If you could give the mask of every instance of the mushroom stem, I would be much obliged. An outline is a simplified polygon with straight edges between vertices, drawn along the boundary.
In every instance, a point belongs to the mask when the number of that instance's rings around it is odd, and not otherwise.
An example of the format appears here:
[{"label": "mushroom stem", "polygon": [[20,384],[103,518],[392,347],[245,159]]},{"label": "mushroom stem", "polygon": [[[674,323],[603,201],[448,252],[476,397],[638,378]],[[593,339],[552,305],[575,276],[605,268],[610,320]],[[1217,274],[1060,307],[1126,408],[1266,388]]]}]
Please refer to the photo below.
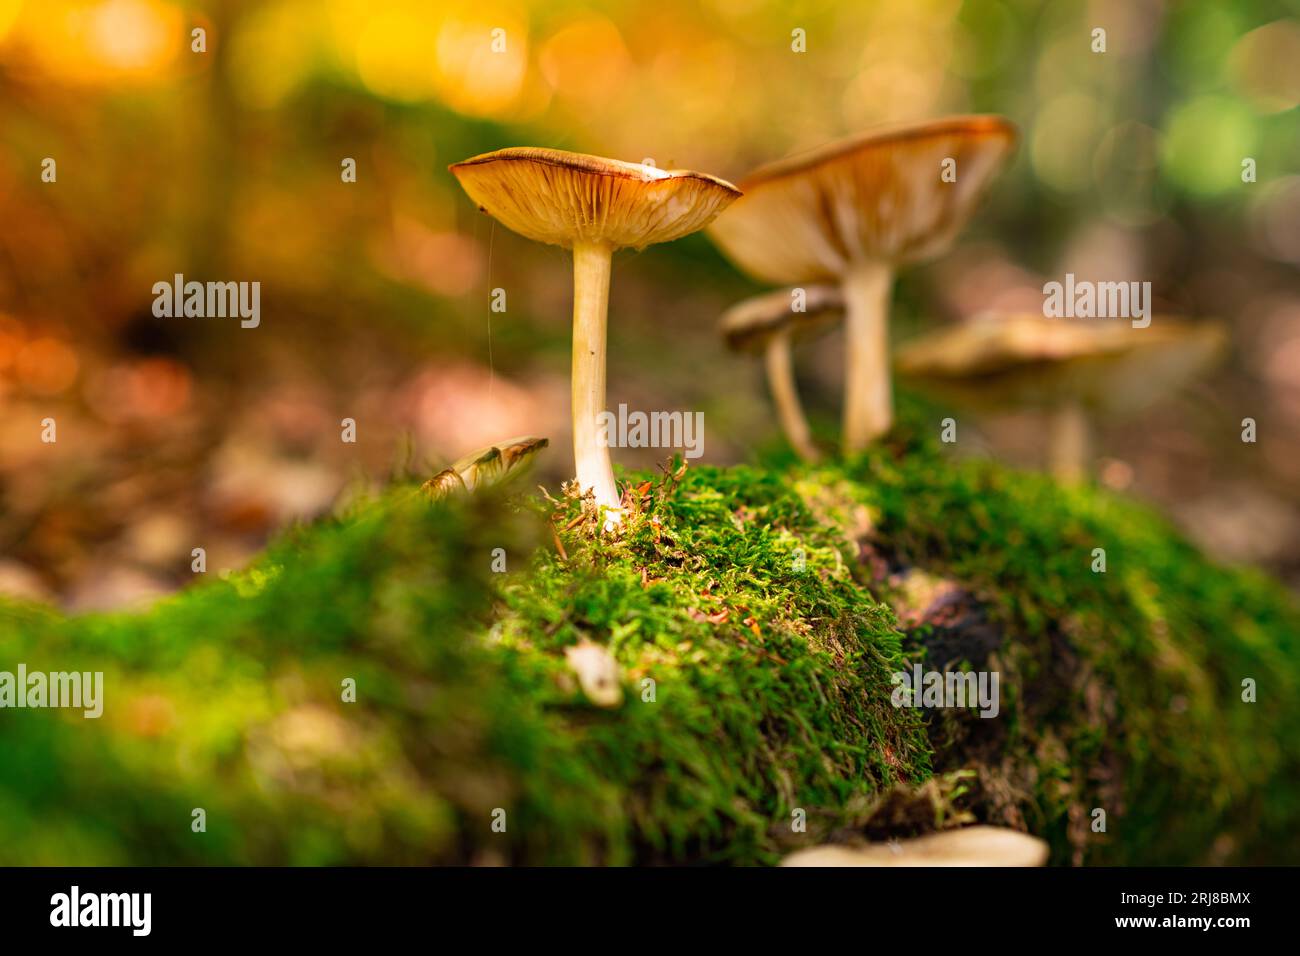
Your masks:
[{"label": "mushroom stem", "polygon": [[1087,466],[1090,441],[1090,428],[1086,412],[1078,402],[1067,402],[1055,411],[1050,427],[1048,458],[1050,473],[1064,484],[1078,484],[1085,480],[1088,471]]},{"label": "mushroom stem", "polygon": [[893,413],[892,392],[888,348],[888,317],[893,275],[887,264],[867,261],[851,269],[842,280],[846,311],[845,376],[845,397],[842,441],[845,455],[861,451],[890,429]]},{"label": "mushroom stem", "polygon": [[613,475],[607,436],[600,427],[600,416],[606,409],[606,326],[612,250],[608,245],[596,243],[575,243],[573,248],[574,266],[574,295],[571,402],[572,426],[577,480],[583,492],[593,491],[596,506],[607,508],[605,528],[613,528],[621,522],[620,498]]},{"label": "mushroom stem", "polygon": [[788,333],[779,333],[770,339],[765,352],[765,364],[770,389],[777,408],[779,422],[789,442],[799,456],[806,461],[815,462],[821,457],[812,440],[810,430],[798,396],[793,369],[790,337]]}]

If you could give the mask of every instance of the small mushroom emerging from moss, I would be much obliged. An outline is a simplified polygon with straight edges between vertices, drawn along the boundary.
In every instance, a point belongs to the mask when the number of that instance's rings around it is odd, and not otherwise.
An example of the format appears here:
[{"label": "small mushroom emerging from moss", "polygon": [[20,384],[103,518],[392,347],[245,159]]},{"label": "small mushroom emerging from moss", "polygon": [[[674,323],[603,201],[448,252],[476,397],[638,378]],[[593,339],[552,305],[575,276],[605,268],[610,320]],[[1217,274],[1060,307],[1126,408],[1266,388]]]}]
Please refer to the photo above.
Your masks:
[{"label": "small mushroom emerging from moss", "polygon": [[843,866],[884,867],[1042,867],[1050,855],[1048,846],[1043,840],[1012,829],[978,825],[889,843],[875,843],[864,846],[828,845],[796,851],[782,861],[782,866],[839,867]]},{"label": "small mushroom emerging from moss", "polygon": [[760,168],[739,183],[745,195],[712,224],[708,233],[741,269],[761,281],[785,285],[832,281],[842,286],[846,309],[844,443],[845,452],[859,451],[888,430],[892,422],[892,395],[888,349],[888,315],[894,272],[901,266],[931,259],[944,252],[972,214],[992,178],[1009,155],[1017,135],[1011,123],[998,116],[958,116],[920,124],[883,128]]},{"label": "small mushroom emerging from moss", "polygon": [[843,298],[837,286],[813,285],[803,289],[802,311],[794,311],[796,289],[779,290],[742,301],[723,314],[720,328],[728,346],[734,351],[763,355],[767,377],[782,429],[795,451],[805,460],[816,461],[820,456],[812,437],[798,395],[793,368],[792,343],[824,332],[843,316]]},{"label": "small mushroom emerging from moss", "polygon": [[482,486],[501,483],[525,471],[541,450],[549,445],[549,439],[525,436],[511,439],[471,452],[425,482],[420,490],[435,501],[460,491],[471,492]]},{"label": "small mushroom emerging from moss", "polygon": [[1031,314],[987,315],[923,336],[899,348],[895,364],[900,375],[942,399],[979,411],[994,412],[1035,406],[1052,414],[1048,455],[1050,472],[1064,482],[1077,482],[1087,475],[1092,415],[1129,415],[1178,389],[1208,368],[1224,349],[1227,334],[1219,323],[1155,316],[1147,328],[1135,328],[1126,322],[1102,320],[1069,320]]},{"label": "small mushroom emerging from moss", "polygon": [[670,170],[587,155],[543,148],[509,148],[471,158],[449,167],[467,193],[482,210],[526,238],[571,249],[574,261],[574,309],[571,407],[577,481],[584,492],[592,491],[596,506],[606,508],[606,527],[616,526],[621,518],[621,499],[614,480],[609,451],[599,439],[599,415],[605,411],[607,307],[612,251],[671,241],[701,229],[741,193],[724,180],[692,171]]}]

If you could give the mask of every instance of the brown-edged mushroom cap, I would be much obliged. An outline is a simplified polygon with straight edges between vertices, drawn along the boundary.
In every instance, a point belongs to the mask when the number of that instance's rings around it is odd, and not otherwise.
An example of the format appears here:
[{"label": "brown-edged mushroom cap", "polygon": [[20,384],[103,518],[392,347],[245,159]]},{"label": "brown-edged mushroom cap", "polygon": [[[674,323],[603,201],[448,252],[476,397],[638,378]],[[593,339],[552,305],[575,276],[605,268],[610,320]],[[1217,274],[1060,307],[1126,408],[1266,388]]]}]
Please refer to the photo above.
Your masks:
[{"label": "brown-edged mushroom cap", "polygon": [[979,825],[888,843],[875,843],[864,846],[829,845],[797,851],[781,861],[783,866],[855,866],[878,867],[917,866],[934,867],[1040,867],[1046,864],[1050,850],[1043,840],[1012,829]]},{"label": "brown-edged mushroom cap", "polygon": [[727,346],[735,352],[761,353],[774,336],[789,334],[795,341],[814,336],[829,328],[843,317],[843,295],[837,286],[821,284],[804,287],[803,311],[796,311],[793,306],[797,289],[784,289],[758,295],[742,301],[723,313],[719,326]]},{"label": "brown-edged mushroom cap", "polygon": [[612,251],[619,248],[638,248],[673,240],[702,228],[741,193],[733,185],[705,174],[680,170],[659,171],[656,167],[543,148],[511,148],[484,154],[449,167],[479,208],[529,239],[570,248],[573,252],[574,280],[571,404],[576,475],[581,492],[606,513],[605,528],[612,528],[621,522],[621,499],[598,421],[605,411],[607,312]]},{"label": "brown-edged mushroom cap", "polygon": [[[930,258],[944,252],[970,217],[983,193],[1015,145],[1016,129],[1000,116],[954,116],[920,124],[887,126],[761,167],[738,183],[745,195],[710,227],[709,233],[743,270],[762,281],[786,284],[839,279],[859,261],[883,261],[895,266]],[[943,179],[943,162],[951,158],[955,163],[953,181]]]},{"label": "brown-edged mushroom cap", "polygon": [[571,248],[582,243],[639,249],[649,245],[675,240],[701,229],[741,193],[734,185],[705,174],[684,170],[662,170],[652,166],[545,148],[517,147],[487,153],[452,165],[450,169],[478,206],[510,229],[535,241]]}]

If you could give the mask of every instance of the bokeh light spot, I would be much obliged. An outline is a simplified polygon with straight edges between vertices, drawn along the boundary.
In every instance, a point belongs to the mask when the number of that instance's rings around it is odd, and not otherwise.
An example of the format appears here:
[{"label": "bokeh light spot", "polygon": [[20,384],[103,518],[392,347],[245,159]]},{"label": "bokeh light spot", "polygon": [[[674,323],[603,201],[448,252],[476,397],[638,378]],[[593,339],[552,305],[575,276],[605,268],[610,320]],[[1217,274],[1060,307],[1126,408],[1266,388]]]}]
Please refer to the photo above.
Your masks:
[{"label": "bokeh light spot", "polygon": [[1242,160],[1252,155],[1256,142],[1254,119],[1248,108],[1236,99],[1218,95],[1207,95],[1190,100],[1176,107],[1165,120],[1162,166],[1168,176],[1192,192],[1206,196],[1219,194],[1241,186]]}]

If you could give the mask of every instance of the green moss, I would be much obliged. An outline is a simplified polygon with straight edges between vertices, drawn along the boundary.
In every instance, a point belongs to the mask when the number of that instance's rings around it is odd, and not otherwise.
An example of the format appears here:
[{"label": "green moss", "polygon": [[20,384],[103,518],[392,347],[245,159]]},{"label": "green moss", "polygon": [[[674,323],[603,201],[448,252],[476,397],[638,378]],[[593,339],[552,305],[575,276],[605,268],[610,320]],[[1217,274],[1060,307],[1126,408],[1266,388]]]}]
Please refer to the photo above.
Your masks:
[{"label": "green moss", "polygon": [[[618,543],[600,537],[572,499],[563,503],[554,520],[571,531],[563,558],[551,549],[538,554],[531,575],[505,589],[502,643],[517,692],[554,707],[550,733],[582,753],[573,763],[589,781],[609,789],[620,827],[629,828],[634,839],[610,859],[693,859],[744,862],[772,859],[777,844],[767,831],[788,824],[796,807],[816,816],[812,828],[830,826],[844,812],[901,780],[920,781],[928,771],[928,749],[917,717],[889,706],[889,676],[901,663],[899,637],[890,612],[854,587],[835,530],[820,524],[778,476],[747,468],[685,472],[680,484],[671,474],[647,490]],[[566,677],[562,650],[584,638],[607,644],[627,675],[630,697],[617,712],[566,707],[562,692],[546,692]],[[559,790],[543,773],[529,782],[553,819],[568,812],[576,828],[589,813],[582,794]]]},{"label": "green moss", "polygon": [[[1223,567],[1189,545],[1151,510],[1097,488],[1064,489],[1041,475],[1016,473],[989,462],[948,463],[903,426],[892,451],[875,452],[846,468],[856,501],[871,508],[878,524],[869,539],[898,562],[961,581],[985,607],[1000,639],[992,660],[1002,669],[1004,706],[992,743],[959,733],[971,752],[945,752],[937,766],[953,766],[965,757],[982,757],[987,818],[1027,827],[1051,840],[1058,860],[1125,863],[1294,862],[1300,855],[1300,611],[1293,596],[1260,573]],[[1107,833],[1091,832],[1093,809],[1107,810]],[[1258,701],[1243,701],[1245,679],[1257,683]],[[1093,572],[1096,548],[1105,549],[1105,573]]]},{"label": "green moss", "polygon": [[[845,465],[693,469],[633,480],[638,501],[617,540],[597,534],[575,500],[472,498],[431,507],[402,488],[353,512],[285,536],[248,572],[193,588],[143,613],[67,618],[35,607],[0,606],[0,669],[104,670],[105,716],[96,722],[65,711],[0,711],[0,863],[773,862],[789,847],[860,832],[877,838],[982,817],[1047,835],[1059,861],[1201,862],[1210,846],[1223,859],[1293,862],[1297,828],[1297,607],[1281,589],[1256,574],[1214,566],[1145,509],[1093,489],[1064,492],[1046,480],[981,463],[953,464],[904,424],[887,447]],[[961,651],[965,665],[1003,673],[1002,713],[995,721],[891,707],[891,673],[938,653],[931,627],[901,631],[887,602],[898,599],[897,572],[913,566],[956,581],[972,595],[987,638]],[[564,651],[584,640],[608,647],[621,672],[622,703],[599,708],[584,696]],[[1107,809],[1108,833],[1089,831],[1092,807]],[[1258,681],[1259,703],[1242,703],[1240,681]],[[1107,549],[1107,573],[1091,572],[1092,548]],[[207,833],[190,832],[191,810],[207,811]],[[340,700],[341,681],[356,679],[357,703]],[[508,572],[492,573],[495,548],[505,549]],[[790,828],[796,809],[807,813],[807,833]],[[494,810],[505,810],[506,832],[492,831]]]},{"label": "green moss", "polygon": [[[6,608],[4,659],[36,669],[104,670],[107,683],[105,716],[99,722],[53,711],[10,711],[0,734],[0,760],[9,772],[0,788],[0,855],[8,862],[284,862],[505,860],[622,863],[643,860],[773,861],[780,847],[770,830],[801,806],[824,828],[884,787],[926,778],[929,754],[920,720],[888,706],[888,676],[902,658],[891,614],[855,588],[831,530],[820,525],[778,477],[741,469],[664,478],[616,544],[595,534],[572,500],[560,504],[567,557],[534,546],[545,515],[515,514],[490,497],[432,508],[401,490],[353,515],[290,535],[249,572],[181,594],[147,613],[66,619],[33,609]],[[576,686],[563,651],[582,637],[610,646],[624,672],[625,700],[614,710],[594,707]],[[339,700],[344,677],[357,680],[358,703]],[[194,807],[207,810],[208,832],[190,833]],[[500,547],[513,571],[492,575],[493,549]],[[490,829],[495,809],[506,810],[506,833]]]}]

